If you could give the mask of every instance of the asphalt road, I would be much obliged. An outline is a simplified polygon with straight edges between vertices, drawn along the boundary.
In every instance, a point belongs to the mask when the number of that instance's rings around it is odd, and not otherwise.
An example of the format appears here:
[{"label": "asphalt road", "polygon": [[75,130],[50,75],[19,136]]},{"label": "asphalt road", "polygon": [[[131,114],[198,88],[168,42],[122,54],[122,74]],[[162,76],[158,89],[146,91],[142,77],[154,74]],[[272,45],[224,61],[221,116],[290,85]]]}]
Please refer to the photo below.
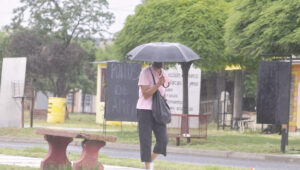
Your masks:
[{"label": "asphalt road", "polygon": [[[158,160],[174,162],[187,163],[197,164],[204,165],[214,165],[234,167],[245,168],[255,168],[255,170],[300,170],[300,164],[280,162],[280,161],[256,160],[238,159],[218,157],[188,155],[171,153],[166,156],[168,157],[160,156],[157,158]],[[101,154],[105,154],[111,157],[128,158],[132,158],[139,159],[139,151],[133,150],[117,149],[107,148],[103,147],[100,151]],[[27,148],[40,147],[48,149],[48,145],[44,144],[38,144],[22,143],[16,142],[18,143],[8,142],[0,142],[0,148],[9,148],[22,149]],[[81,147],[77,146],[69,145],[66,152],[75,153],[81,153]]]}]

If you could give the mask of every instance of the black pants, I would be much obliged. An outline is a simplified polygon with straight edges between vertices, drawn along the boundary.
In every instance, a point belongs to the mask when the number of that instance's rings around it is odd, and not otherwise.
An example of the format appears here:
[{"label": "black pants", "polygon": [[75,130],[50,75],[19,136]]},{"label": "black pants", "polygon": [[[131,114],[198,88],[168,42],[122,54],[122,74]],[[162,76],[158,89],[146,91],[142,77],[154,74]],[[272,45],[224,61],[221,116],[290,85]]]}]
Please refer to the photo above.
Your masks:
[{"label": "black pants", "polygon": [[140,149],[141,161],[144,162],[152,162],[151,157],[152,151],[151,153],[152,141],[152,132],[153,130],[156,139],[156,143],[154,147],[153,152],[157,154],[162,154],[166,157],[166,152],[168,141],[168,139],[166,125],[156,123],[153,117],[152,112],[151,110],[147,110],[137,109],[138,123],[139,133],[140,145]]}]

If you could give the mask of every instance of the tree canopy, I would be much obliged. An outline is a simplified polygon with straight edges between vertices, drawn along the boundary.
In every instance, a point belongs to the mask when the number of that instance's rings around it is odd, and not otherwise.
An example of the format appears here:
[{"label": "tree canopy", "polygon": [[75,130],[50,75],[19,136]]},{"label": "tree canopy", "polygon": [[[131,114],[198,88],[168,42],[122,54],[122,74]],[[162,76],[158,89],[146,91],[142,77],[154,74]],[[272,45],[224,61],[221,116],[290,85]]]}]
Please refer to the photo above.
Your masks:
[{"label": "tree canopy", "polygon": [[132,49],[137,46],[144,43],[164,41],[173,42],[178,42],[187,45],[197,53],[201,58],[201,60],[195,63],[203,69],[216,71],[223,67],[225,59],[224,54],[224,40],[223,42],[224,31],[223,26],[227,17],[226,15],[227,3],[222,0],[210,1],[212,0],[147,0],[144,4],[137,7],[135,11],[135,15],[129,16],[126,21],[125,26],[117,36],[115,42],[118,47],[120,52],[123,56]]},{"label": "tree canopy", "polygon": [[82,72],[83,65],[83,61],[85,61],[88,56],[86,52],[82,49],[80,45],[74,42],[70,43],[66,49],[63,45],[63,43],[61,40],[47,36],[43,36],[34,32],[30,31],[23,31],[14,34],[11,39],[8,48],[9,53],[14,56],[22,56],[27,57],[28,63],[27,61],[28,66],[27,66],[29,74],[28,75],[36,80],[36,85],[39,85],[38,90],[44,91],[48,90],[53,92],[55,96],[64,97],[69,91],[71,87],[71,82],[76,81],[76,77]]},{"label": "tree canopy", "polygon": [[105,45],[102,49],[101,47],[97,49],[96,54],[96,60],[100,61],[115,60],[119,60],[121,61],[125,59],[123,58],[121,58],[119,52],[118,53],[116,45],[112,44],[113,45]]},{"label": "tree canopy", "polygon": [[[21,0],[23,6],[15,9],[14,12],[15,16],[14,16],[12,25],[14,29],[18,28],[21,26],[29,27],[26,24],[35,29],[38,30],[44,34],[54,34],[58,38],[64,41],[66,46],[70,43],[72,39],[77,38],[88,38],[94,35],[102,36],[102,33],[106,31],[107,27],[112,24],[113,20],[113,14],[107,11],[108,6],[108,2],[105,0],[78,0],[74,1],[66,0]],[[26,17],[28,12],[30,17]]]},{"label": "tree canopy", "polygon": [[77,76],[81,76],[77,79],[77,86],[73,85],[73,88],[77,88],[82,89],[82,93],[85,94],[85,93],[89,94],[93,94],[96,92],[96,88],[97,82],[96,84],[95,78],[97,74],[97,70],[96,65],[93,64],[92,61],[95,61],[96,57],[96,53],[97,49],[93,42],[91,41],[83,41],[82,43],[81,41],[81,46],[87,53],[88,60],[83,60],[82,65],[83,65],[82,70],[81,70],[79,75]]},{"label": "tree canopy", "polygon": [[258,67],[259,54],[285,54],[289,55],[292,54],[299,55],[300,53],[300,9],[300,2],[297,0],[291,0],[287,1],[281,0],[263,0],[259,1],[251,0],[245,0],[241,1],[235,1],[230,16],[227,21],[225,27],[226,31],[225,36],[226,52],[229,57],[229,62],[239,64],[246,67],[250,70],[254,70]]},{"label": "tree canopy", "polygon": [[97,35],[101,37],[108,27],[113,21],[113,14],[107,11],[108,3],[106,0],[78,0],[74,1],[66,0],[21,0],[22,6],[14,10],[15,17],[11,26],[14,32],[12,40],[9,46],[10,52],[16,56],[24,56],[28,57],[28,69],[32,78],[36,78],[36,86],[38,86],[38,90],[49,90],[53,92],[55,96],[64,97],[68,93],[70,89],[81,88],[85,92],[89,92],[93,90],[94,84],[91,77],[95,75],[95,68],[91,67],[90,62],[95,61],[95,51],[90,43],[78,43],[81,41]]}]

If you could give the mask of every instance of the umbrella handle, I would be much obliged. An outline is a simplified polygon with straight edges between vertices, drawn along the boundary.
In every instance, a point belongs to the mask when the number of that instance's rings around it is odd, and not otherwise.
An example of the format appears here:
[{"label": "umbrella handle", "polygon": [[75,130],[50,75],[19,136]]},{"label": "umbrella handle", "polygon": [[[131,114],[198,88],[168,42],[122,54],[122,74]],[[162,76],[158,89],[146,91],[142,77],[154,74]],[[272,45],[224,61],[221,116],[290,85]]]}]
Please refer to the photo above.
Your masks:
[{"label": "umbrella handle", "polygon": [[169,81],[167,86],[163,85],[165,84],[161,85],[165,88],[168,88],[170,85]]}]

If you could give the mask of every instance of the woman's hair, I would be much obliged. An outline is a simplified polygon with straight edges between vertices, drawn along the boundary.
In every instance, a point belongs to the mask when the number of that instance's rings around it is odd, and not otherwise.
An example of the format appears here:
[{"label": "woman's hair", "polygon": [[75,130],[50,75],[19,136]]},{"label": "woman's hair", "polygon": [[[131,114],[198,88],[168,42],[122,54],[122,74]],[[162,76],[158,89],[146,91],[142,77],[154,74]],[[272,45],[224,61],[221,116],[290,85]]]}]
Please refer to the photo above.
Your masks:
[{"label": "woman's hair", "polygon": [[153,62],[152,66],[156,68],[162,68],[163,67],[163,63],[161,62]]}]

